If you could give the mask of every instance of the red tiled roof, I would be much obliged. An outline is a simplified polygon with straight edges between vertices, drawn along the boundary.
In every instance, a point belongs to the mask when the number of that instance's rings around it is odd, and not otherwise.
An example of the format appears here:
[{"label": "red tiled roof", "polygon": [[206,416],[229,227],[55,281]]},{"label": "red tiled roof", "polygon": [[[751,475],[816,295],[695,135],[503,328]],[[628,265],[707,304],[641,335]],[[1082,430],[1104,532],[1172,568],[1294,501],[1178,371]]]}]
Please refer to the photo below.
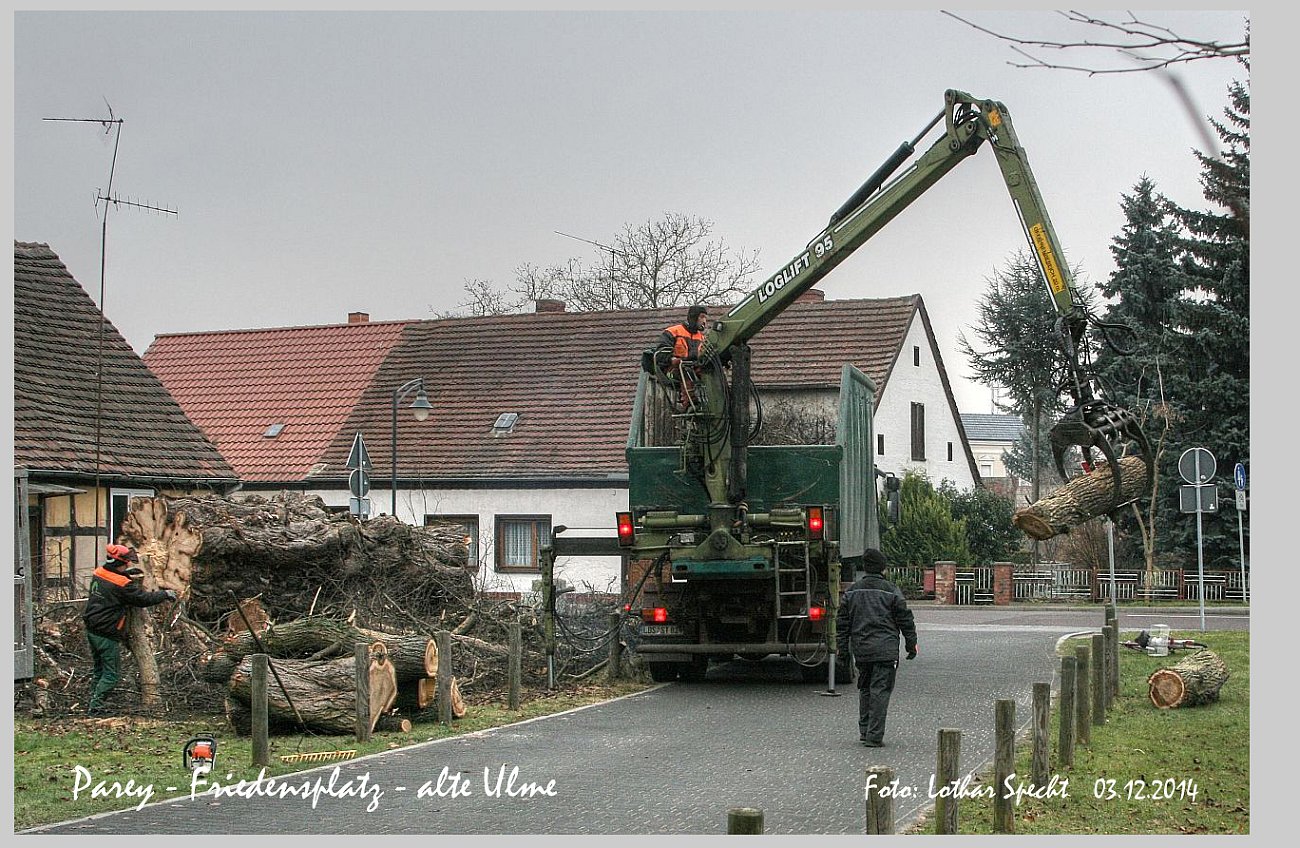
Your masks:
[{"label": "red tiled roof", "polygon": [[[642,351],[655,344],[662,329],[683,319],[683,308],[550,313],[158,336],[144,359],[248,482],[292,482],[343,478],[355,434],[364,436],[378,486],[391,475],[391,421],[394,391],[412,379],[423,378],[434,412],[421,423],[399,408],[398,453],[401,479],[561,478],[602,479],[626,473],[625,448]],[[837,387],[843,363],[851,362],[868,374],[882,391],[911,321],[923,308],[919,296],[897,298],[794,303],[752,340],[754,380],[761,386]],[[505,412],[519,413],[518,422],[509,434],[493,436],[493,422]],[[287,425],[279,438],[262,438],[266,427],[280,421]]]},{"label": "red tiled roof", "polygon": [[[683,319],[682,308],[573,313],[540,313],[416,322],[382,365],[342,431],[322,457],[321,477],[341,475],[355,434],[361,431],[380,480],[391,474],[391,392],[409,379],[423,377],[434,410],[425,422],[414,422],[402,411],[398,429],[399,476],[404,478],[561,477],[601,478],[626,472],[625,448],[642,351],[656,342],[662,329]],[[853,362],[882,388],[920,299],[903,298],[795,303],[753,339],[753,377],[760,386],[838,387],[843,362]],[[520,414],[510,434],[493,436],[493,422],[506,411]]]},{"label": "red tiled roof", "polygon": [[[145,362],[245,481],[297,481],[306,477],[340,428],[386,355],[400,338],[407,322],[369,322],[340,325],[170,335],[158,335],[143,357]],[[263,436],[273,424],[284,424],[282,432],[273,439]]]},{"label": "red tiled roof", "polygon": [[147,479],[172,478],[223,488],[235,485],[237,475],[108,320],[103,320],[102,357],[100,343],[101,316],[98,307],[47,244],[15,242],[14,293],[14,462],[32,471]]}]

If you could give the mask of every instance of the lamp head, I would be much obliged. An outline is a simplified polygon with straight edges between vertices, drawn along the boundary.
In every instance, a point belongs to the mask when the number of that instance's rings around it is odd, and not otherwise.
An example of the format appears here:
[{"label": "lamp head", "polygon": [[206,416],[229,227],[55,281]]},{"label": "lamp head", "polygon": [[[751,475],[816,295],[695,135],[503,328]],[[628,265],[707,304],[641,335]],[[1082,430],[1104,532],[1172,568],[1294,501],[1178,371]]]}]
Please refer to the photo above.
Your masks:
[{"label": "lamp head", "polygon": [[412,412],[414,417],[417,421],[423,421],[427,419],[433,408],[427,396],[426,392],[422,389],[417,396],[409,408]]}]

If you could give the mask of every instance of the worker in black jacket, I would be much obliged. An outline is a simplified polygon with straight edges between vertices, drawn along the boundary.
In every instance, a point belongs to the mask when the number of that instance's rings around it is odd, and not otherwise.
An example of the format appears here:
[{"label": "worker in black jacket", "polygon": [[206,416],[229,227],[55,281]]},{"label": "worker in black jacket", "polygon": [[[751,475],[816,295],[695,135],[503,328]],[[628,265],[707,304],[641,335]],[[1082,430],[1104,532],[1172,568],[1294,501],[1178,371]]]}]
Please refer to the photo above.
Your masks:
[{"label": "worker in black jacket", "polygon": [[110,543],[107,547],[107,561],[93,572],[83,618],[92,656],[92,687],[88,711],[91,716],[107,714],[104,701],[120,679],[120,646],[126,635],[127,612],[130,607],[150,607],[178,597],[174,590],[146,591],[137,578],[144,573],[133,565],[140,561],[134,548]]},{"label": "worker in black jacket", "polygon": [[882,747],[888,708],[895,682],[898,661],[900,633],[910,661],[918,654],[917,635],[913,616],[900,589],[882,576],[888,562],[879,550],[867,549],[862,556],[862,565],[866,573],[844,593],[837,616],[837,651],[847,658],[850,646],[858,674],[860,742],[869,747]]}]

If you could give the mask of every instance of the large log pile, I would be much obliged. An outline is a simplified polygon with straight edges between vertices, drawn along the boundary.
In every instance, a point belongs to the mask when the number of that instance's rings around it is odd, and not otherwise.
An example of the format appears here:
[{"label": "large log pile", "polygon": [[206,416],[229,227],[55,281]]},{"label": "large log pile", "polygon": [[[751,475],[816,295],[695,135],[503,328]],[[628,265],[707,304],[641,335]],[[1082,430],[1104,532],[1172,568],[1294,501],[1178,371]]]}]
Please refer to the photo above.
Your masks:
[{"label": "large log pile", "polygon": [[1158,708],[1165,709],[1202,705],[1218,699],[1220,690],[1229,677],[1229,671],[1220,657],[1209,649],[1202,649],[1182,660],[1172,667],[1160,669],[1152,673],[1148,679],[1150,701]]},{"label": "large log pile", "polygon": [[432,528],[409,526],[388,515],[360,523],[346,514],[330,513],[319,498],[286,493],[275,498],[238,497],[133,498],[122,529],[123,540],[137,548],[147,573],[159,587],[171,587],[181,594],[192,617],[207,620],[230,610],[231,592],[242,598],[260,596],[269,614],[278,620],[314,613],[353,615],[364,626],[400,618],[423,625],[449,608],[466,608],[472,596],[472,583],[464,566],[468,552],[462,536]]},{"label": "large log pile", "polygon": [[[129,653],[124,655],[124,676],[109,706],[127,713],[209,715],[227,710],[238,720],[242,706],[230,690],[240,665],[253,653],[267,652],[275,662],[333,663],[338,697],[355,697],[354,672],[345,671],[358,641],[383,642],[398,690],[392,707],[376,721],[376,729],[438,716],[435,675],[441,662],[433,638],[441,631],[451,632],[452,715],[464,715],[467,704],[503,703],[509,688],[509,631],[516,620],[523,624],[523,682],[526,690],[543,691],[548,680],[539,610],[521,600],[491,600],[475,593],[464,537],[432,527],[411,527],[384,515],[364,522],[328,509],[319,498],[289,493],[266,497],[255,495],[133,498],[118,541],[135,546],[141,555],[145,588],[175,588],[180,600],[131,612]],[[84,712],[90,659],[80,615],[85,599],[37,598],[36,629],[37,673],[32,706],[50,716]],[[601,658],[560,642],[557,673],[574,677]],[[570,625],[580,626],[586,614],[580,609]],[[605,627],[604,610],[592,618]],[[269,693],[280,688],[272,678]]]},{"label": "large log pile", "polygon": [[[1088,473],[1075,478],[1065,485],[1037,501],[1017,511],[1013,516],[1013,524],[1032,538],[1041,541],[1069,532],[1072,528],[1112,512],[1115,506],[1112,472],[1108,463],[1101,463]],[[1145,493],[1147,484],[1147,467],[1144,460],[1135,455],[1119,458],[1121,503],[1136,499]]]},{"label": "large log pile", "polygon": [[[133,498],[118,541],[137,547],[147,589],[173,588],[180,601],[133,613],[132,657],[139,671],[141,705],[149,709],[172,704],[178,693],[197,709],[224,707],[236,724],[246,721],[248,656],[263,651],[270,656],[293,701],[298,687],[314,726],[327,731],[348,723],[338,716],[354,712],[354,647],[359,641],[384,645],[383,677],[392,674],[392,698],[371,716],[387,719],[400,689],[436,691],[429,683],[438,672],[435,632],[446,629],[455,633],[453,715],[465,715],[462,687],[467,682],[486,699],[505,681],[505,624],[497,624],[474,593],[464,537],[441,529],[411,526],[385,515],[365,522],[327,509],[319,498],[286,493],[270,498],[255,495]],[[299,722],[275,678],[269,683],[273,723],[296,726]],[[433,704],[415,694],[410,702],[426,713]],[[208,686],[201,693],[193,684],[196,676]],[[372,692],[386,685],[378,678]]]}]

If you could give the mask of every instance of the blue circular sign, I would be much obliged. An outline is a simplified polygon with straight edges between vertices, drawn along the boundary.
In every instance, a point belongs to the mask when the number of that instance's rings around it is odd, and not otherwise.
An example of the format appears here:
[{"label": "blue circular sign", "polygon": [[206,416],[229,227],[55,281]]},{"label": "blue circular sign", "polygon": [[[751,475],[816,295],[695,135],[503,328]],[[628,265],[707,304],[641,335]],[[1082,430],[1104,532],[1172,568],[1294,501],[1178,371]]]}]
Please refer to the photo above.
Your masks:
[{"label": "blue circular sign", "polygon": [[1244,464],[1239,462],[1234,466],[1234,477],[1235,487],[1240,490],[1245,490],[1247,487],[1247,481],[1246,472]]}]

